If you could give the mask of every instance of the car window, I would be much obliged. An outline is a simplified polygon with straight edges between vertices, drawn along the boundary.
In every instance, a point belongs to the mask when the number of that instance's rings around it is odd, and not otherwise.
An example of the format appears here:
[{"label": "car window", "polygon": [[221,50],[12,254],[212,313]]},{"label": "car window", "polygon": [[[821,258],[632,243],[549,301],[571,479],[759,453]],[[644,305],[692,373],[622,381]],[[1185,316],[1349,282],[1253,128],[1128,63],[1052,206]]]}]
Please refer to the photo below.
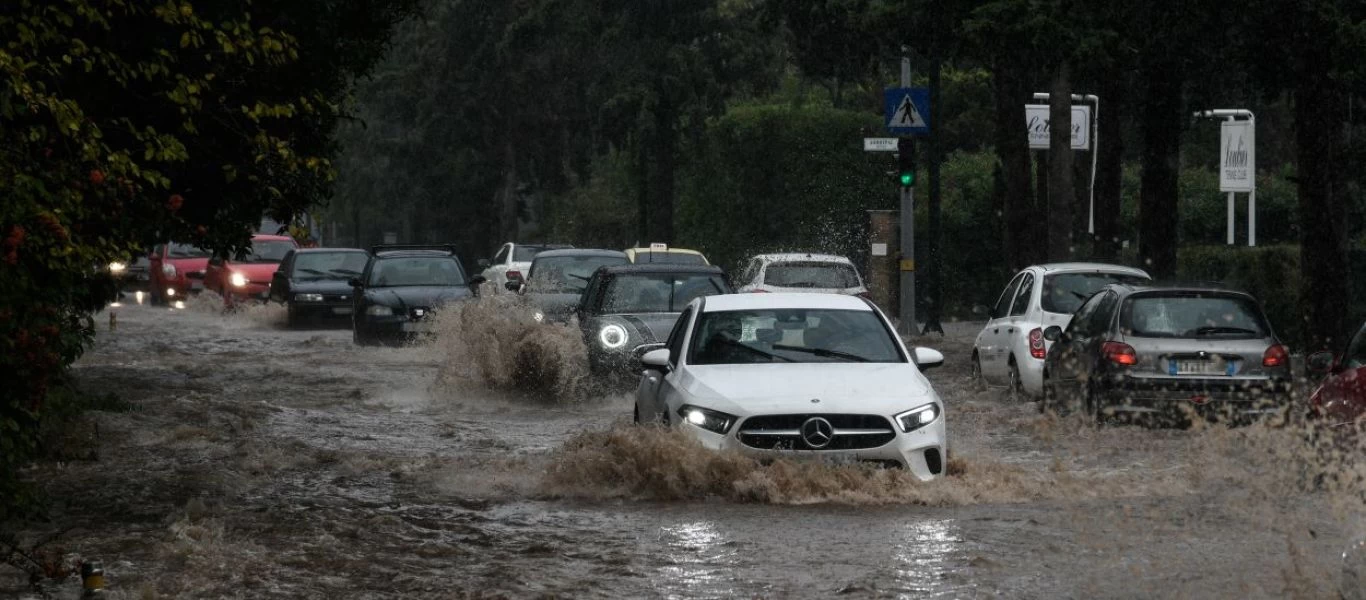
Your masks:
[{"label": "car window", "polygon": [[1147,278],[1128,274],[1089,272],[1091,273],[1058,273],[1045,275],[1043,279],[1043,288],[1040,303],[1044,310],[1051,313],[1070,314],[1076,311],[1086,299],[1107,285],[1114,283],[1141,283],[1149,280]]},{"label": "car window", "polygon": [[1070,336],[1080,339],[1089,337],[1095,333],[1091,329],[1093,318],[1101,303],[1103,297],[1092,297],[1079,308],[1073,316],[1068,325],[1067,330]]},{"label": "car window", "polygon": [[662,312],[678,312],[696,297],[726,293],[728,288],[719,276],[708,274],[685,274],[651,273],[647,274],[617,274],[608,284],[602,303],[602,312],[608,314]]},{"label": "car window", "polygon": [[670,355],[670,363],[676,365],[678,361],[683,355],[683,341],[686,336],[687,326],[692,313],[692,308],[688,307],[680,316],[676,322],[671,332],[667,341],[667,345]]},{"label": "car window", "polygon": [[530,268],[528,280],[529,293],[578,293],[582,291],[594,272],[600,267],[624,264],[628,261],[624,256],[587,256],[556,256],[547,258],[539,257],[534,260]]},{"label": "car window", "polygon": [[1366,326],[1363,326],[1352,339],[1349,343],[1347,350],[1344,354],[1342,361],[1343,368],[1358,368],[1366,365]]},{"label": "car window", "polygon": [[369,286],[376,287],[417,286],[457,286],[466,284],[464,275],[456,260],[448,256],[425,256],[423,257],[399,257],[379,259],[375,263],[370,275]]},{"label": "car window", "polygon": [[1029,304],[1033,294],[1035,278],[1032,274],[1027,274],[1022,280],[1016,294],[1010,310],[1010,316],[1017,316],[1022,315],[1028,310]]},{"label": "car window", "polygon": [[286,254],[297,247],[292,241],[284,240],[254,240],[250,252],[245,255],[241,262],[254,263],[278,263],[282,261]]},{"label": "car window", "polygon": [[362,252],[307,252],[294,255],[292,275],[297,280],[345,280],[358,275],[363,271],[369,256]]},{"label": "car window", "polygon": [[212,255],[209,251],[189,244],[175,243],[171,243],[168,248],[167,257],[172,259],[191,258],[208,258]]},{"label": "car window", "polygon": [[1006,316],[1009,307],[1014,297],[1014,291],[1026,273],[1022,272],[1013,277],[1002,292],[993,308],[990,316],[994,319]]},{"label": "car window", "polygon": [[503,245],[500,249],[491,262],[495,265],[499,265],[505,263],[510,250],[510,245]]},{"label": "car window", "polygon": [[818,309],[769,309],[758,310],[705,312],[699,315],[688,353],[689,365],[708,365],[762,363],[869,362],[905,362],[892,333],[873,311]]},{"label": "car window", "polygon": [[1126,301],[1121,316],[1123,334],[1137,337],[1247,339],[1264,337],[1270,333],[1260,310],[1252,300],[1246,297],[1182,292],[1134,295]]},{"label": "car window", "polygon": [[764,283],[779,287],[841,289],[856,287],[860,285],[858,276],[852,265],[835,262],[811,261],[785,261],[769,264],[764,271]]}]

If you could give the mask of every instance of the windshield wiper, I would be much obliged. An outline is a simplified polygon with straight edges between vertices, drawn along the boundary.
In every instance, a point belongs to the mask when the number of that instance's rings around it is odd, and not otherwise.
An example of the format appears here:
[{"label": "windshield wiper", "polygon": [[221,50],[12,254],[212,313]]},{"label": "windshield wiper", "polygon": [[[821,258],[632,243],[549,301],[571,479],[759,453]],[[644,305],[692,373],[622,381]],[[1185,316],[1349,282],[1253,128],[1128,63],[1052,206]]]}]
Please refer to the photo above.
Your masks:
[{"label": "windshield wiper", "polygon": [[855,362],[869,362],[868,358],[855,354],[820,348],[810,348],[776,344],[772,348],[781,350],[807,353],[822,357],[835,358],[839,358]]},{"label": "windshield wiper", "polygon": [[1194,334],[1198,336],[1204,335],[1224,333],[1237,334],[1257,334],[1258,332],[1250,329],[1226,326],[1205,326],[1194,329]]},{"label": "windshield wiper", "polygon": [[297,268],[296,271],[306,273],[317,275],[326,275],[326,272],[314,269],[308,268]]},{"label": "windshield wiper", "polygon": [[728,346],[742,349],[767,358],[781,360],[787,362],[795,362],[792,359],[767,352],[763,350],[749,346],[738,341],[729,339],[723,339],[718,341]]}]

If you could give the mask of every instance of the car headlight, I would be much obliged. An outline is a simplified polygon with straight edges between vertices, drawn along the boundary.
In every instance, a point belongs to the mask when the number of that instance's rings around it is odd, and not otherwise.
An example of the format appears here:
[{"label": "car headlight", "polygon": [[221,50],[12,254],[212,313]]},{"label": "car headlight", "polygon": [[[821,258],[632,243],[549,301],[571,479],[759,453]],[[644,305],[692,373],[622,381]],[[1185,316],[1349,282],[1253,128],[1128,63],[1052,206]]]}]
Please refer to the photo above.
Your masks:
[{"label": "car headlight", "polygon": [[934,403],[929,403],[899,414],[894,418],[903,432],[910,432],[925,426],[935,421],[938,417],[940,413],[940,409],[938,405]]},{"label": "car headlight", "polygon": [[230,276],[229,280],[232,285],[236,287],[245,287],[249,282],[248,278],[240,272],[233,272]]},{"label": "car headlight", "polygon": [[689,424],[720,434],[726,434],[737,419],[732,415],[708,409],[683,404],[678,411],[679,417]]},{"label": "car headlight", "polygon": [[617,349],[623,347],[627,342],[628,338],[626,330],[621,326],[617,324],[608,324],[600,330],[598,338],[603,347],[609,349]]},{"label": "car headlight", "polygon": [[533,315],[533,319],[538,323],[544,322],[545,318],[544,313],[540,311],[536,311]]},{"label": "car headlight", "polygon": [[381,305],[370,305],[366,310],[366,314],[372,316],[391,316],[394,314],[392,307]]},{"label": "car headlight", "polygon": [[298,302],[323,302],[323,295],[318,293],[299,293],[294,295],[294,300]]},{"label": "car headlight", "polygon": [[108,269],[110,272],[115,274],[120,273],[126,270],[127,266],[125,263],[115,261],[108,264]]},{"label": "car headlight", "polygon": [[161,269],[164,276],[168,278],[173,278],[177,276],[177,272],[176,267],[172,264],[166,263],[168,264],[163,264],[162,269]]}]

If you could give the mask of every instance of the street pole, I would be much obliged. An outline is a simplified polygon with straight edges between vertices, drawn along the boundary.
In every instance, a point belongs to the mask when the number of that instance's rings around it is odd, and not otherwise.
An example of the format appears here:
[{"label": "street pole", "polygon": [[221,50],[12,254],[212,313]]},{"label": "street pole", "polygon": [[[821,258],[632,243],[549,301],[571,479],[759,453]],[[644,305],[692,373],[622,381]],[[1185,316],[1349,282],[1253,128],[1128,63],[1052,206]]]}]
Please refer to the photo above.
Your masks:
[{"label": "street pole", "polygon": [[[929,194],[928,201],[928,236],[926,263],[927,310],[923,334],[944,333],[940,320],[943,279],[943,263],[940,244],[942,237],[941,173],[942,151],[940,132],[940,119],[931,119],[927,150]],[[930,88],[929,99],[931,115],[941,115],[940,92],[942,63],[936,41],[932,53],[929,77]]]},{"label": "street pole", "polygon": [[[902,186],[900,202],[900,230],[901,258],[899,262],[900,278],[900,333],[904,335],[914,335],[919,332],[916,317],[914,229],[914,207],[913,186]],[[912,84],[910,60],[907,47],[903,45],[901,63],[901,87],[910,88]]]}]

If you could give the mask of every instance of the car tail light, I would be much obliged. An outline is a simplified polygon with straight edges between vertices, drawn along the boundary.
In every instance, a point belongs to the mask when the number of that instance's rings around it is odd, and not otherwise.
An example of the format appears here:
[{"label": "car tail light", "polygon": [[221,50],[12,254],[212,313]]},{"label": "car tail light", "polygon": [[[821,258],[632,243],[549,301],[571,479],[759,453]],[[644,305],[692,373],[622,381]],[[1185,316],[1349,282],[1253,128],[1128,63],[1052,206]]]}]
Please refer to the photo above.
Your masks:
[{"label": "car tail light", "polygon": [[1107,341],[1102,346],[1101,350],[1104,357],[1112,363],[1125,366],[1132,366],[1138,363],[1138,359],[1135,350],[1129,345],[1121,342]]},{"label": "car tail light", "polygon": [[1041,328],[1035,328],[1029,332],[1029,339],[1030,355],[1036,359],[1044,359],[1046,355],[1045,341],[1043,337],[1043,333]]},{"label": "car tail light", "polygon": [[523,279],[523,276],[521,272],[517,270],[508,270],[506,273],[506,277],[508,280],[519,279]]},{"label": "car tail light", "polygon": [[1273,344],[1265,350],[1262,360],[1263,367],[1278,367],[1287,365],[1289,361],[1289,357],[1288,352],[1284,346],[1280,344]]}]

